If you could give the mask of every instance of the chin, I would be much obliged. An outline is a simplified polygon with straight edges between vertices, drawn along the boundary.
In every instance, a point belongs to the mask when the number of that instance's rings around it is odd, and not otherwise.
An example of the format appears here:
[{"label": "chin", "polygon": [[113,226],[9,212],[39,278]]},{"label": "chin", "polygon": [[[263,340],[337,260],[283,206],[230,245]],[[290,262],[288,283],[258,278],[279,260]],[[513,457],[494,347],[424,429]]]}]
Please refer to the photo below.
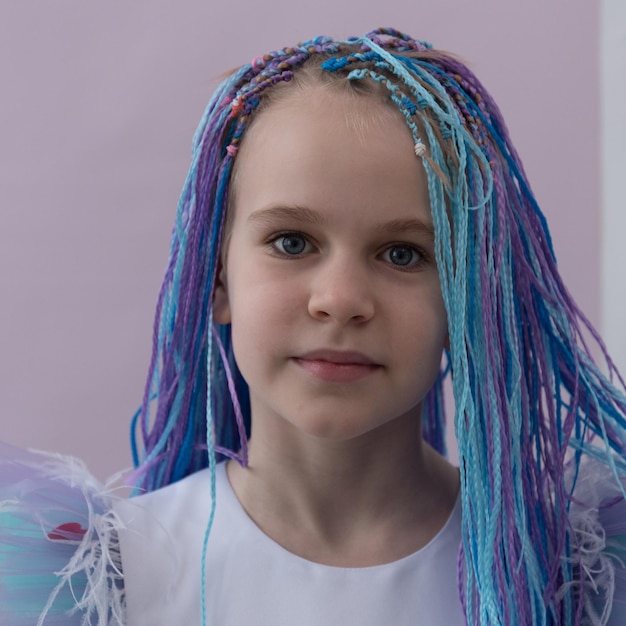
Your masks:
[{"label": "chin", "polygon": [[300,423],[294,426],[307,435],[321,441],[325,441],[339,443],[354,440],[374,433],[380,429],[384,424],[368,425],[364,424],[362,420],[340,420],[334,419],[314,419],[307,423]]}]

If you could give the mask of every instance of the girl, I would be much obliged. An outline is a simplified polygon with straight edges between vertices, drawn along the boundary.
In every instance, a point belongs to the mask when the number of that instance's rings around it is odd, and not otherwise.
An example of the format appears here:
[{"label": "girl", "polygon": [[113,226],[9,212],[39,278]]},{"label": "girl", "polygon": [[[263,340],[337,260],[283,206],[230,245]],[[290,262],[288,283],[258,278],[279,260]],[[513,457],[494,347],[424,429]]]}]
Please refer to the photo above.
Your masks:
[{"label": "girl", "polygon": [[[157,307],[153,356],[133,443],[138,497],[111,505],[89,484],[85,519],[39,515],[36,532],[45,529],[49,550],[77,549],[44,611],[50,617],[64,585],[83,571],[86,585],[77,595],[86,623],[96,615],[99,623],[305,624],[623,624],[619,579],[623,574],[624,490],[626,430],[624,384],[606,355],[607,379],[594,364],[582,332],[604,347],[561,284],[547,229],[495,103],[470,71],[454,57],[388,28],[345,41],[319,38],[260,57],[231,74],[217,89],[195,136],[192,166],[180,202],[166,274]],[[446,462],[441,381],[448,368],[452,374],[460,468]],[[7,506],[6,525],[19,534],[42,503],[25,487],[21,504]],[[44,478],[71,501],[76,490],[59,480],[57,463]],[[8,464],[37,473],[38,458],[23,455]],[[3,558],[10,564],[23,544],[14,537]],[[451,365],[439,372],[444,352]]]}]

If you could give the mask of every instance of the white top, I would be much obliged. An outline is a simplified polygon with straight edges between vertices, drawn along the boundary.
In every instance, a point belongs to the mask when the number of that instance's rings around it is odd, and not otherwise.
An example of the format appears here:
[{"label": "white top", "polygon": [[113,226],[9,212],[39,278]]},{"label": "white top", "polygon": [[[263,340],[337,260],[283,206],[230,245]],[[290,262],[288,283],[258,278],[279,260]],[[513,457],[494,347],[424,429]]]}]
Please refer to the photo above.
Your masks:
[{"label": "white top", "polygon": [[[457,590],[457,559],[461,536],[461,506],[458,498],[449,520],[431,542],[415,553],[392,563],[365,568],[341,568],[310,562],[287,551],[262,532],[247,515],[234,494],[226,474],[224,463],[217,467],[216,514],[209,541],[206,565],[207,626],[415,626],[421,624],[432,626],[460,626],[465,624]],[[127,603],[128,626],[152,626],[180,624],[201,626],[200,580],[202,543],[210,511],[210,473],[204,470],[165,488],[118,504],[115,508],[127,527],[120,534]]]}]

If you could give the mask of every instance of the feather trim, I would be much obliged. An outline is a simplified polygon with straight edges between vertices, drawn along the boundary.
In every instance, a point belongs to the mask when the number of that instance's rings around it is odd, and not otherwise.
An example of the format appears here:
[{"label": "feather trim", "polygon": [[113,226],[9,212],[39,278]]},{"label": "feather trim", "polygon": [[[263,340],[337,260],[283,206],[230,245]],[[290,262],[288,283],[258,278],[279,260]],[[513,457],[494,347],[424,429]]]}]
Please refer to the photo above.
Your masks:
[{"label": "feather trim", "polygon": [[574,583],[582,592],[584,614],[581,624],[585,626],[623,626],[626,622],[626,502],[623,488],[616,480],[611,469],[598,461],[591,459],[581,465],[570,507],[569,516],[572,532],[572,554],[570,560],[579,571],[575,577],[581,580],[580,584]]},{"label": "feather trim", "polygon": [[123,626],[125,622],[125,598],[120,550],[117,532],[123,524],[112,509],[113,497],[110,486],[102,486],[88,471],[82,462],[74,458],[23,450],[0,443],[0,612],[0,622],[6,626]]}]

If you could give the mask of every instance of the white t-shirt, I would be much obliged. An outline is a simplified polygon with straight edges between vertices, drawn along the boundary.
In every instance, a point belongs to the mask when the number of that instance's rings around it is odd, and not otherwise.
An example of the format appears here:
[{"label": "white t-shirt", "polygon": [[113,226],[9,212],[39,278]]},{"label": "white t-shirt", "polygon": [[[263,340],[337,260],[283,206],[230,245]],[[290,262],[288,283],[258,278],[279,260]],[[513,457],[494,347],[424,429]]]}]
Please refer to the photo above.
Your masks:
[{"label": "white t-shirt", "polygon": [[[461,507],[458,499],[446,524],[430,543],[415,553],[392,563],[365,568],[341,568],[310,562],[287,551],[262,532],[247,515],[234,494],[226,474],[224,463],[217,467],[216,514],[209,540],[206,562],[206,591],[207,625],[212,626],[386,626],[460,626],[465,624],[457,589],[457,559],[461,536]],[[201,626],[200,584],[202,543],[210,512],[210,473],[204,470],[165,488],[118,504],[115,508],[127,527],[120,534],[128,614],[128,626]]]}]

